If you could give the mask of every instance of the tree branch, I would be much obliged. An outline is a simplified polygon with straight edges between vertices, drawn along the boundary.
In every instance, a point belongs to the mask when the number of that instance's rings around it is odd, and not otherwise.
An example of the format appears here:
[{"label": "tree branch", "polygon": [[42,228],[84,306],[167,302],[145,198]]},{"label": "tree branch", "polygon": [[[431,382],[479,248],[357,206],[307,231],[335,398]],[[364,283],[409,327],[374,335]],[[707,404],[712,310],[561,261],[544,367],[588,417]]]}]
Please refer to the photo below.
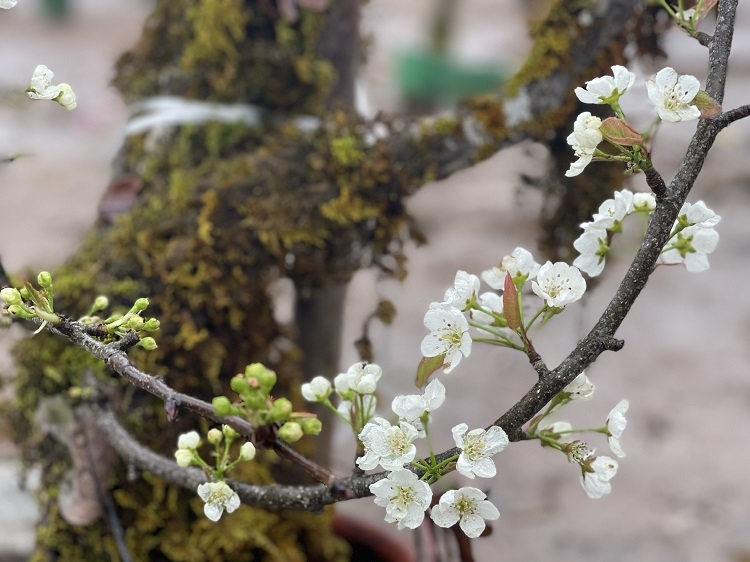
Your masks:
[{"label": "tree branch", "polygon": [[[590,332],[547,378],[538,381],[524,397],[492,424],[502,426],[512,441],[522,438],[521,427],[535,415],[559,392],[606,350],[616,350],[622,347],[622,342],[615,344],[614,335],[642,290],[654,268],[680,210],[694,184],[709,151],[718,133],[732,122],[747,115],[750,110],[745,106],[733,111],[700,121],[678,172],[668,188],[666,197],[657,201],[657,207],[651,217],[644,240],[610,303]],[[722,102],[726,78],[727,62],[730,53],[737,0],[725,0],[719,3],[716,31],[709,47],[710,72],[706,90],[718,103]]]}]

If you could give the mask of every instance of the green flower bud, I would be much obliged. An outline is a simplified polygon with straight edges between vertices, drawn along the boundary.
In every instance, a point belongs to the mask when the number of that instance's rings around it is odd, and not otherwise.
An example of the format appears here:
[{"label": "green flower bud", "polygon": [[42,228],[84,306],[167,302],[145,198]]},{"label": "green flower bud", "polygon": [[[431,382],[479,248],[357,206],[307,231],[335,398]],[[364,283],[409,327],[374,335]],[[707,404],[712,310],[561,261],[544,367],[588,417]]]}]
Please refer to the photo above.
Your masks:
[{"label": "green flower bud", "polygon": [[298,420],[302,430],[306,435],[319,435],[322,430],[322,422],[316,417],[309,417]]},{"label": "green flower bud", "polygon": [[223,438],[223,432],[216,428],[213,428],[207,432],[207,438],[208,442],[214,445],[220,444]]},{"label": "green flower bud", "polygon": [[236,409],[231,403],[229,399],[225,396],[220,396],[213,398],[212,403],[213,408],[217,415],[223,416],[227,416],[235,413]]},{"label": "green flower bud", "polygon": [[92,314],[100,311],[105,309],[109,306],[109,302],[107,296],[101,295],[95,298],[91,311]]},{"label": "green flower bud", "polygon": [[230,385],[233,391],[242,396],[250,393],[251,391],[247,380],[244,375],[238,374],[230,380]]},{"label": "green flower bud", "polygon": [[128,320],[126,326],[130,329],[134,331],[140,331],[144,324],[144,320],[140,316],[134,315]]},{"label": "green flower bud", "polygon": [[153,332],[159,330],[160,326],[160,321],[155,318],[150,318],[142,325],[142,330],[149,332]]},{"label": "green flower bud", "polygon": [[51,289],[52,285],[52,277],[50,273],[46,271],[41,271],[38,275],[37,281],[40,286],[46,289]]},{"label": "green flower bud", "polygon": [[153,337],[145,337],[140,339],[138,345],[149,351],[157,348],[157,345]]},{"label": "green flower bud", "polygon": [[280,398],[275,400],[271,409],[270,414],[271,419],[280,423],[288,420],[293,411],[293,405],[287,398]]},{"label": "green flower bud", "polygon": [[259,363],[254,363],[246,367],[245,375],[249,378],[256,378],[260,384],[261,389],[266,393],[270,392],[270,391],[277,382],[277,376],[275,372],[267,368],[263,365]]},{"label": "green flower bud", "polygon": [[228,440],[232,440],[236,439],[239,435],[239,433],[230,426],[225,424],[223,425],[222,426],[222,430],[223,434]]},{"label": "green flower bud", "polygon": [[279,437],[289,444],[293,443],[299,440],[304,434],[301,427],[299,423],[295,422],[287,422],[279,429],[278,433]]},{"label": "green flower bud", "polygon": [[250,389],[247,394],[243,394],[242,397],[244,401],[248,408],[254,411],[259,411],[267,408],[267,399],[266,395],[258,391]]},{"label": "green flower bud", "polygon": [[21,297],[21,293],[17,289],[8,287],[0,290],[0,298],[8,305],[22,305],[23,301]]},{"label": "green flower bud", "polygon": [[133,312],[137,312],[145,310],[147,308],[149,304],[149,300],[146,298],[140,298],[135,301],[135,302],[133,306]]},{"label": "green flower bud", "polygon": [[22,299],[26,300],[30,300],[31,298],[31,294],[27,287],[20,288],[20,292]]}]

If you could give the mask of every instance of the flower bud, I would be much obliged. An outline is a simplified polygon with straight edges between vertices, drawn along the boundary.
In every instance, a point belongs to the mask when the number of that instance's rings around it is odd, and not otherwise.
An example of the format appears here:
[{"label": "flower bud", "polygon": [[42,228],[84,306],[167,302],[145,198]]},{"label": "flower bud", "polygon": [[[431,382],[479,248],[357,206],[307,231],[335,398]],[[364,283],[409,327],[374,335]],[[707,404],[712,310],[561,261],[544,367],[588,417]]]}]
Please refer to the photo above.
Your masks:
[{"label": "flower bud", "polygon": [[212,403],[213,408],[217,415],[224,416],[231,415],[235,413],[235,409],[232,405],[229,399],[225,396],[219,396],[213,398]]},{"label": "flower bud", "polygon": [[133,306],[133,312],[137,312],[145,310],[147,308],[149,304],[149,300],[146,298],[140,298],[135,301],[135,302]]},{"label": "flower bud", "polygon": [[319,435],[322,430],[322,422],[316,417],[310,417],[297,420],[300,426],[305,435]]},{"label": "flower bud", "polygon": [[271,409],[270,414],[271,419],[277,422],[284,422],[289,419],[289,417],[293,411],[293,405],[287,398],[280,398],[275,400]]},{"label": "flower bud", "polygon": [[140,316],[135,315],[131,316],[126,325],[130,329],[134,331],[140,331],[144,324],[144,320]]},{"label": "flower bud", "polygon": [[46,271],[41,271],[38,275],[37,281],[40,286],[46,289],[51,288],[52,284],[52,277],[50,273]]},{"label": "flower bud", "polygon": [[142,327],[142,330],[149,332],[157,331],[160,327],[160,321],[155,318],[150,318],[145,321]]},{"label": "flower bud", "polygon": [[21,293],[17,289],[8,287],[0,290],[0,298],[8,305],[22,305],[23,301],[21,297]]},{"label": "flower bud", "polygon": [[225,424],[223,425],[222,426],[222,431],[224,435],[228,440],[232,440],[236,439],[239,435],[239,433],[234,429],[230,426]]},{"label": "flower bud", "polygon": [[72,110],[76,108],[77,104],[76,95],[68,83],[62,83],[58,85],[60,92],[54,100],[59,104],[68,110]]},{"label": "flower bud", "polygon": [[250,388],[247,380],[244,375],[240,374],[236,374],[230,381],[230,385],[233,391],[242,396],[246,394],[250,393]]},{"label": "flower bud", "polygon": [[279,437],[289,444],[293,443],[297,441],[304,435],[299,423],[295,422],[287,422],[279,429],[278,433]]},{"label": "flower bud", "polygon": [[178,439],[178,449],[195,450],[200,444],[200,438],[199,434],[195,431],[191,431],[180,435]]},{"label": "flower bud", "polygon": [[255,458],[256,452],[256,448],[252,443],[248,441],[241,446],[239,458],[243,461],[249,461]]},{"label": "flower bud", "polygon": [[109,302],[107,296],[101,295],[95,298],[92,308],[92,314],[100,311],[105,309],[109,306]]},{"label": "flower bud", "polygon": [[207,439],[210,444],[216,445],[220,444],[223,438],[223,432],[216,428],[213,428],[207,432]]},{"label": "flower bud", "polygon": [[156,349],[158,347],[153,337],[145,337],[140,339],[138,345],[149,351]]},{"label": "flower bud", "polygon": [[257,411],[261,410],[266,409],[267,399],[266,395],[256,390],[251,390],[247,393],[242,395],[243,400],[250,410]]},{"label": "flower bud", "polygon": [[254,363],[246,367],[245,375],[248,379],[252,377],[257,379],[260,384],[261,389],[268,393],[277,382],[277,378],[276,373],[259,363]]},{"label": "flower bud", "polygon": [[322,376],[316,376],[308,383],[303,384],[301,387],[301,393],[306,400],[312,402],[322,402],[326,400],[331,393],[332,389],[330,381],[326,378]]},{"label": "flower bud", "polygon": [[175,453],[175,457],[177,464],[181,467],[189,467],[192,463],[194,455],[194,451],[186,449],[178,449]]}]

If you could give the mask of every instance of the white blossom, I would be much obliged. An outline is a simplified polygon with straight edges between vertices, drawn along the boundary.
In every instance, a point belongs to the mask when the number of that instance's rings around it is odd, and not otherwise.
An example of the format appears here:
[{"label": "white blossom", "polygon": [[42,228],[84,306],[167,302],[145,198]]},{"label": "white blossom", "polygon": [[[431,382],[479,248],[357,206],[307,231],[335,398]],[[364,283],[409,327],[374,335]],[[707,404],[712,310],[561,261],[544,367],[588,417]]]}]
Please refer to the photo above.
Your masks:
[{"label": "white blossom", "polygon": [[51,81],[55,74],[49,68],[44,65],[39,65],[35,68],[30,85],[27,89],[27,93],[32,99],[43,100],[53,100],[69,110],[74,109],[77,104],[75,95],[71,87],[65,83],[58,85],[53,85]]},{"label": "white blossom", "polygon": [[432,497],[432,492],[428,484],[418,479],[415,474],[405,469],[396,469],[385,478],[369,486],[369,490],[375,495],[375,504],[386,508],[385,522],[398,522],[398,529],[408,528],[415,529],[423,522],[425,510],[429,507]]},{"label": "white blossom", "polygon": [[454,287],[448,289],[445,294],[443,304],[454,307],[460,310],[466,310],[472,301],[476,299],[480,284],[479,278],[460,269],[456,274],[454,282]]},{"label": "white blossom", "polygon": [[424,414],[433,411],[439,407],[444,403],[446,394],[445,387],[438,379],[434,379],[425,387],[423,395],[406,395],[396,396],[392,403],[392,410],[400,418],[410,423],[418,422]]},{"label": "white blossom", "polygon": [[586,283],[578,269],[563,262],[552,263],[548,260],[540,269],[536,279],[532,284],[532,289],[535,294],[546,301],[547,306],[561,308],[580,299],[586,290]]},{"label": "white blossom", "polygon": [[683,226],[695,226],[701,228],[714,228],[722,218],[712,210],[707,208],[704,202],[701,200],[693,204],[686,202],[681,209],[678,216],[677,224],[683,223]]},{"label": "white blossom", "polygon": [[586,273],[591,277],[596,277],[603,271],[606,261],[606,257],[610,248],[608,244],[608,234],[605,229],[594,226],[585,226],[583,234],[573,242],[574,248],[581,254],[575,258],[572,265]]},{"label": "white blossom", "polygon": [[630,190],[624,189],[614,193],[614,197],[603,202],[598,208],[598,212],[593,215],[593,221],[590,223],[583,223],[582,227],[590,226],[601,228],[608,230],[618,227],[622,220],[633,211],[633,203],[634,195]]},{"label": "white blossom", "polygon": [[539,434],[544,433],[552,437],[555,437],[558,442],[563,443],[568,443],[572,441],[572,438],[570,432],[572,426],[569,422],[563,421],[552,421],[549,417],[545,417],[540,422],[537,427],[536,433]]},{"label": "white blossom", "polygon": [[[503,312],[503,304],[502,297],[498,294],[494,292],[485,292],[478,296],[478,305],[496,315],[501,315]],[[472,309],[470,313],[471,318],[476,322],[488,326],[492,326],[496,321],[495,317],[488,313],[481,310],[476,310]]]},{"label": "white blossom", "polygon": [[48,100],[55,99],[60,93],[60,87],[52,85],[51,81],[55,74],[49,68],[44,65],[38,65],[34,70],[28,92],[29,97],[33,99]]},{"label": "white blossom", "polygon": [[225,509],[230,514],[240,506],[240,499],[236,492],[223,481],[211,482],[204,483],[198,486],[197,493],[205,503],[204,508],[204,513],[211,521],[218,521],[221,517]]},{"label": "white blossom", "polygon": [[599,143],[603,141],[603,136],[600,130],[601,122],[600,118],[592,116],[590,112],[582,112],[577,118],[574,124],[574,130],[566,139],[568,144],[573,148],[578,159],[576,162],[572,163],[569,169],[565,174],[568,177],[578,176],[590,162]]},{"label": "white blossom", "polygon": [[16,4],[18,0],[0,0],[0,9],[9,9],[13,8]]},{"label": "white blossom", "polygon": [[494,520],[499,518],[500,512],[491,502],[485,499],[486,495],[481,490],[471,487],[465,487],[458,490],[449,490],[442,495],[438,504],[432,508],[430,516],[437,526],[447,528],[459,523],[461,529],[469,538],[476,538],[480,536],[486,527],[485,520]]},{"label": "white blossom", "polygon": [[649,213],[656,209],[656,204],[655,197],[653,193],[638,192],[634,193],[633,204],[633,210],[636,212],[647,212]]},{"label": "white blossom", "polygon": [[719,234],[712,228],[702,228],[696,225],[687,227],[677,234],[667,245],[661,255],[662,262],[666,264],[673,264],[684,263],[688,272],[700,272],[709,268],[708,255],[714,251],[719,241]]},{"label": "white blossom", "polygon": [[599,104],[605,104],[615,101],[627,91],[633,84],[635,80],[635,74],[631,72],[626,68],[619,65],[611,66],[613,73],[613,77],[607,76],[599,77],[586,82],[586,89],[578,87],[574,90],[577,97],[582,103]]},{"label": "white blossom", "polygon": [[570,399],[578,401],[590,401],[593,397],[595,388],[594,386],[587,377],[583,371],[563,389],[563,392],[568,394]]},{"label": "white blossom", "polygon": [[377,383],[382,376],[382,369],[377,365],[364,362],[359,362],[352,365],[345,374],[339,374],[334,380],[334,385],[338,393],[343,396],[347,394],[350,390],[359,394],[371,394],[375,392],[377,387]]},{"label": "white blossom", "polygon": [[492,426],[488,431],[481,428],[468,431],[468,424],[462,423],[452,428],[452,433],[457,447],[462,451],[457,462],[456,469],[463,475],[472,479],[476,476],[483,478],[490,478],[496,475],[496,468],[491,457],[505,448],[509,442],[508,436],[500,426]]},{"label": "white blossom", "polygon": [[624,415],[627,411],[630,403],[626,400],[621,400],[610,412],[607,419],[608,442],[611,450],[617,457],[625,457],[626,455],[622,449],[619,440],[626,426],[627,422]]},{"label": "white blossom", "polygon": [[503,290],[506,273],[509,274],[515,279],[522,277],[528,278],[533,277],[537,274],[540,266],[534,259],[532,253],[521,247],[516,247],[510,255],[503,258],[501,264],[483,272],[482,279],[491,287],[496,290]]},{"label": "white blossom", "polygon": [[200,438],[199,434],[195,431],[192,431],[182,434],[178,437],[178,449],[195,450],[200,444]]},{"label": "white blossom", "polygon": [[331,382],[326,378],[322,376],[316,376],[308,383],[304,383],[301,387],[302,396],[309,402],[323,402],[328,398],[332,391]]},{"label": "white blossom", "polygon": [[616,474],[618,467],[617,461],[606,456],[598,456],[585,461],[582,465],[582,470],[581,483],[589,498],[593,499],[597,499],[611,492],[611,485],[609,482]]},{"label": "white blossom", "polygon": [[445,353],[443,364],[445,373],[449,373],[454,367],[458,365],[462,357],[470,354],[472,341],[468,332],[469,328],[468,322],[461,311],[454,307],[446,307],[435,302],[425,315],[424,324],[431,332],[421,341],[421,351],[424,357],[435,357]]},{"label": "white blossom", "polygon": [[669,122],[677,122],[700,118],[701,113],[697,106],[691,104],[698,93],[700,88],[700,82],[692,75],[679,75],[672,67],[666,67],[658,72],[653,80],[648,80],[647,85],[648,97],[655,106],[660,119]]},{"label": "white blossom", "polygon": [[398,426],[393,426],[386,420],[382,418],[374,418],[367,423],[359,435],[365,449],[365,454],[356,460],[357,465],[363,470],[372,470],[379,464],[386,470],[394,470],[402,467],[413,460],[416,455],[416,446],[412,443],[418,436],[418,430],[411,424],[402,420]]}]

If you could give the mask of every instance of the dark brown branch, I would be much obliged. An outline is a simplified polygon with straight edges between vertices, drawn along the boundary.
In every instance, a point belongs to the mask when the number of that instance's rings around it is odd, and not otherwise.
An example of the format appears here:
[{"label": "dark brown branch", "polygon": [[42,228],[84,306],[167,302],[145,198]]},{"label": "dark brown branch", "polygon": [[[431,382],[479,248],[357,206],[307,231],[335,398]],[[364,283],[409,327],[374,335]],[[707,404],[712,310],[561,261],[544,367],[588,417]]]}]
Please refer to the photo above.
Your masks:
[{"label": "dark brown branch", "polygon": [[[240,434],[252,440],[257,447],[271,447],[280,456],[294,462],[321,483],[329,485],[335,480],[335,474],[302,455],[274,435],[267,439],[259,440],[254,426],[245,419],[238,416],[221,416],[216,414],[212,405],[204,401],[176,391],[159,378],[148,374],[135,367],[125,353],[120,350],[119,342],[107,345],[87,335],[86,326],[63,317],[60,323],[54,326],[53,330],[66,336],[71,342],[85,350],[91,355],[102,360],[112,369],[136,386],[163,400],[170,419],[176,419],[176,410],[182,407],[194,412],[209,420],[230,426]],[[132,347],[132,339],[137,336],[128,334],[123,340],[130,340],[125,345]]]},{"label": "dark brown branch", "polygon": [[[232,480],[227,481],[245,504],[275,509],[298,509],[310,511],[319,511],[326,505],[341,501],[370,495],[369,485],[382,478],[385,474],[333,480],[330,486],[318,485],[297,486],[293,485],[254,485]],[[145,447],[121,426],[112,411],[104,407],[94,406],[96,424],[121,458],[143,470],[159,476],[172,483],[190,489],[195,489],[207,480],[206,475],[198,468],[184,468],[177,465],[175,461],[158,454]]]}]

